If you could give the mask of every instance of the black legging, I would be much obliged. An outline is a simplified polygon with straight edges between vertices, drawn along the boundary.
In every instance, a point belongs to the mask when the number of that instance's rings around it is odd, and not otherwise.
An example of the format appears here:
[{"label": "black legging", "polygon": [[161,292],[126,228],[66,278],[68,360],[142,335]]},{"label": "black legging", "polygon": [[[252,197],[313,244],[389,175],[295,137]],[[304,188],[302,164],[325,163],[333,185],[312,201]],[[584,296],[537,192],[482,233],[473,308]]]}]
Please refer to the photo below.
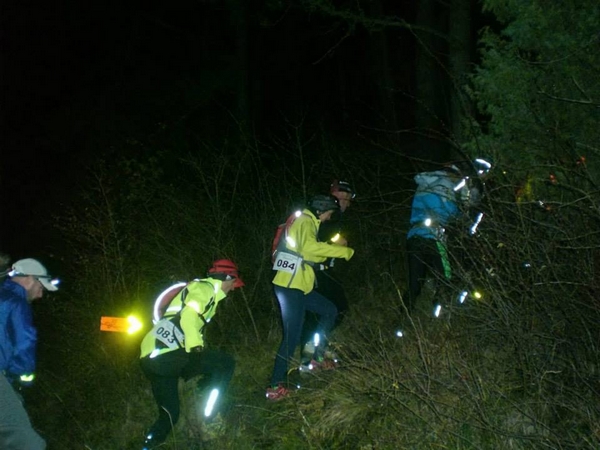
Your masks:
[{"label": "black legging", "polygon": [[445,276],[443,260],[439,250],[435,239],[427,239],[416,236],[410,238],[407,242],[409,284],[409,292],[406,306],[409,311],[414,308],[417,298],[421,292],[423,283],[429,270],[433,276],[441,278]]},{"label": "black legging", "polygon": [[180,405],[178,391],[178,381],[180,377],[186,381],[198,375],[205,375],[209,377],[210,386],[218,388],[222,397],[232,377],[235,366],[235,361],[229,354],[216,350],[206,349],[200,352],[187,353],[182,348],[153,358],[146,357],[141,359],[141,366],[144,373],[151,382],[153,395],[159,410],[159,417],[150,429],[149,434],[152,434],[152,443],[159,443],[164,441],[173,427],[178,421],[180,413]]}]

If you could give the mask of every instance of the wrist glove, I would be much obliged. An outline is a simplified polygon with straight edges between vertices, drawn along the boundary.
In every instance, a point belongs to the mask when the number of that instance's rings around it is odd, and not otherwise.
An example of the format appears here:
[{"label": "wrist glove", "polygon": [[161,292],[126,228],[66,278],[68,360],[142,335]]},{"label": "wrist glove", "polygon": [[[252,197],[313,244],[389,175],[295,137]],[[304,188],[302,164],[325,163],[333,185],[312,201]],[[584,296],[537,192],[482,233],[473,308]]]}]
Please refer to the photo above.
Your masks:
[{"label": "wrist glove", "polygon": [[350,251],[348,255],[345,259],[348,261],[351,259],[354,254],[354,249],[348,248],[349,252]]}]

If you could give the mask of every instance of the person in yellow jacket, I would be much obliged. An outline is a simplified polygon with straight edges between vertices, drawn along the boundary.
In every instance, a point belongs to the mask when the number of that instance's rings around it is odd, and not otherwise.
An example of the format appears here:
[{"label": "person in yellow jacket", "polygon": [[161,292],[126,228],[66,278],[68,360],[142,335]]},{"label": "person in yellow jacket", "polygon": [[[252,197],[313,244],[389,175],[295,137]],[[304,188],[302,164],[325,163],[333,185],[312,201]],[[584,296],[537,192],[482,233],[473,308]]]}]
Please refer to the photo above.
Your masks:
[{"label": "person in yellow jacket", "polygon": [[335,197],[324,195],[318,195],[309,200],[308,207],[303,210],[285,231],[284,243],[280,244],[274,257],[273,269],[277,271],[273,281],[275,294],[279,303],[282,316],[283,338],[276,356],[270,385],[267,389],[266,395],[269,400],[279,400],[290,393],[284,385],[289,361],[299,345],[306,310],[316,313],[319,317],[319,335],[325,338],[335,322],[338,310],[334,304],[315,290],[315,270],[324,269],[323,263],[329,258],[343,258],[348,260],[354,255],[354,250],[342,245],[319,242],[317,237],[320,223],[330,219],[333,213],[339,209],[339,203]]},{"label": "person in yellow jacket", "polygon": [[152,330],[146,334],[141,344],[141,367],[144,374],[151,381],[153,395],[159,411],[158,418],[147,433],[144,444],[144,450],[153,448],[165,441],[179,417],[180,407],[178,392],[179,377],[188,380],[200,374],[208,378],[210,390],[205,397],[204,416],[209,419],[213,414],[215,402],[223,393],[232,377],[235,365],[234,359],[228,354],[215,349],[205,349],[203,331],[204,327],[216,313],[219,303],[235,288],[245,286],[239,275],[237,265],[229,260],[223,259],[215,261],[209,270],[207,278],[191,281],[176,294],[168,305],[162,318],[156,322]]}]

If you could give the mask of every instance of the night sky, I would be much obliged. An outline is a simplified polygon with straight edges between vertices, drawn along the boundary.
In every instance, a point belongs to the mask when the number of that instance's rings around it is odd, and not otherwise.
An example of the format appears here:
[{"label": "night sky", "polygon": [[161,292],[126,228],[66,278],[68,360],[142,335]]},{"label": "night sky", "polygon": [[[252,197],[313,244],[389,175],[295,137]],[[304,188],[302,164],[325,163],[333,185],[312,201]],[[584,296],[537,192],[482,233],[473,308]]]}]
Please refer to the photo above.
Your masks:
[{"label": "night sky", "polygon": [[[78,176],[92,156],[125,139],[145,136],[182,117],[195,116],[199,134],[214,140],[227,127],[230,112],[237,106],[236,87],[242,78],[248,94],[248,110],[256,130],[274,130],[284,119],[302,116],[325,125],[330,133],[355,133],[357,128],[386,127],[376,97],[378,74],[374,72],[373,35],[359,25],[353,27],[341,20],[301,10],[292,2],[224,1],[199,0],[138,7],[130,5],[65,1],[59,2],[4,2],[0,19],[2,55],[1,104],[2,161],[0,165],[1,199],[1,248],[16,257],[52,249],[43,219],[60,212],[60,202],[76,189]],[[412,85],[413,40],[405,30],[387,32],[396,84],[409,93]],[[408,1],[381,1],[382,13],[411,18]],[[410,105],[399,95],[397,108],[401,121],[410,121]],[[241,51],[247,64],[238,62]]]}]

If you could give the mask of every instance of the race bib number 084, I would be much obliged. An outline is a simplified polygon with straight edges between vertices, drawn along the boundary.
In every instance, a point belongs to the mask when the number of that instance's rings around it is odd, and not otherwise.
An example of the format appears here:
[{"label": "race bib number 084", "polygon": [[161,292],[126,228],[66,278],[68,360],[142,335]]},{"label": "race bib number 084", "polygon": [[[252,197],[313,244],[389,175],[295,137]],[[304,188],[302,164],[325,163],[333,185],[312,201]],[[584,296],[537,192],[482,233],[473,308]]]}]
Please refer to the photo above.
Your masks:
[{"label": "race bib number 084", "polygon": [[302,260],[302,258],[298,256],[283,252],[278,252],[273,265],[273,269],[286,272],[294,274]]}]

